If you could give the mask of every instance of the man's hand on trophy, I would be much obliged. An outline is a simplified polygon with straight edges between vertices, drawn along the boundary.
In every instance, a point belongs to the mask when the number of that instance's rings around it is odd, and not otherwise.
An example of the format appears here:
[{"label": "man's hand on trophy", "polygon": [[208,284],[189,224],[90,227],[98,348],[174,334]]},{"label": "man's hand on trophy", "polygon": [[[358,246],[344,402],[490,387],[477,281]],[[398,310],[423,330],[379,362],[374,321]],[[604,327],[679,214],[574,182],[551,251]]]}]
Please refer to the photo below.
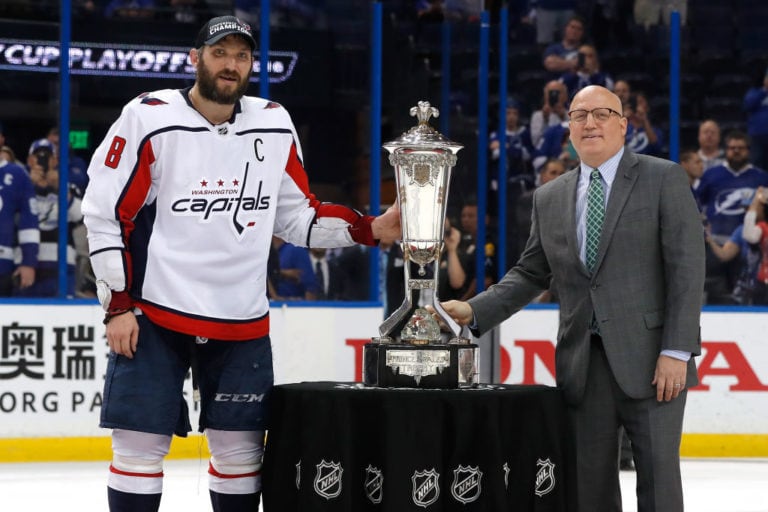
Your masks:
[{"label": "man's hand on trophy", "polygon": [[[461,326],[465,326],[469,325],[473,322],[474,316],[473,311],[468,302],[453,300],[440,303],[444,310],[455,322]],[[426,308],[435,319],[440,323],[442,328],[444,323],[439,314],[435,310],[433,306],[427,305]]]},{"label": "man's hand on trophy", "polygon": [[371,228],[374,239],[390,243],[401,238],[402,231],[401,227],[399,206],[396,203],[391,206],[382,214],[376,217],[371,224]]}]

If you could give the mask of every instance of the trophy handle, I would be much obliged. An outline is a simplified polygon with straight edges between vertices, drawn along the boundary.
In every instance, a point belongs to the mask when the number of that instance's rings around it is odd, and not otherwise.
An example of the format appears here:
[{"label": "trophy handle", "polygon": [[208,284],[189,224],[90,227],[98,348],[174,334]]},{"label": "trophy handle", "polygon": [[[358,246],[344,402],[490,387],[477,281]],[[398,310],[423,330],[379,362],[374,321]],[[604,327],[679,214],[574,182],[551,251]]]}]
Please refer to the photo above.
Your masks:
[{"label": "trophy handle", "polygon": [[393,330],[407,318],[412,309],[413,304],[410,297],[411,293],[406,293],[406,297],[400,307],[389,316],[379,327],[379,332],[381,337],[390,337]]},{"label": "trophy handle", "polygon": [[412,294],[409,287],[410,275],[410,261],[406,256],[407,252],[407,248],[403,246],[404,260],[404,288],[406,292],[403,302],[398,309],[393,312],[379,327],[379,333],[381,338],[390,337],[395,328],[403,322],[409,315],[413,307]]}]

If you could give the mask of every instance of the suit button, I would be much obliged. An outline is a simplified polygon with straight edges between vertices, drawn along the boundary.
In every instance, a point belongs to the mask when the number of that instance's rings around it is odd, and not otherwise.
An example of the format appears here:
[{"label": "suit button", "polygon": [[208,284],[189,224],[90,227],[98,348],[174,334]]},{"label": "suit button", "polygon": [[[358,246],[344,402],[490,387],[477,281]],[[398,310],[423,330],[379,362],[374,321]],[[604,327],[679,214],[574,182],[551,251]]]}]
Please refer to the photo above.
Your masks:
[{"label": "suit button", "polygon": [[594,283],[591,287],[592,290],[596,290],[599,286],[600,285],[595,284]]}]

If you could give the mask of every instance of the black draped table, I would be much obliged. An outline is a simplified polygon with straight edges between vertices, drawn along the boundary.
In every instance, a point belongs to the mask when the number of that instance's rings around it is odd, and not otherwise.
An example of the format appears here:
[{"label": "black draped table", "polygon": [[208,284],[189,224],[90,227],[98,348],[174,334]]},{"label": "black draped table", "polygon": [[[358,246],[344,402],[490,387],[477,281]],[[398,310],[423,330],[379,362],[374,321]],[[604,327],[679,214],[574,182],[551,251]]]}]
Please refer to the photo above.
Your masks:
[{"label": "black draped table", "polygon": [[275,386],[271,399],[271,420],[265,448],[263,475],[264,512],[359,511],[476,511],[555,512],[568,511],[574,490],[571,448],[566,424],[565,407],[559,389],[543,386],[482,385],[476,389],[441,390],[368,388],[352,383],[316,382]]}]

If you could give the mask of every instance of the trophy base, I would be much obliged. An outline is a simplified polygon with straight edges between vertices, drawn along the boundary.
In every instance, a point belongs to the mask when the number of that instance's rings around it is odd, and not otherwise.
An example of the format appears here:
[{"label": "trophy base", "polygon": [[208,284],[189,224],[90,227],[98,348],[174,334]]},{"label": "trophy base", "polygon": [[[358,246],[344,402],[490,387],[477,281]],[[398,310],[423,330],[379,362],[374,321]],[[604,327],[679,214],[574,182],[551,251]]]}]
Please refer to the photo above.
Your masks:
[{"label": "trophy base", "polygon": [[363,383],[368,386],[377,387],[391,387],[445,389],[476,387],[479,382],[479,354],[478,345],[469,343],[416,345],[401,343],[378,343],[372,342],[363,346]]}]

